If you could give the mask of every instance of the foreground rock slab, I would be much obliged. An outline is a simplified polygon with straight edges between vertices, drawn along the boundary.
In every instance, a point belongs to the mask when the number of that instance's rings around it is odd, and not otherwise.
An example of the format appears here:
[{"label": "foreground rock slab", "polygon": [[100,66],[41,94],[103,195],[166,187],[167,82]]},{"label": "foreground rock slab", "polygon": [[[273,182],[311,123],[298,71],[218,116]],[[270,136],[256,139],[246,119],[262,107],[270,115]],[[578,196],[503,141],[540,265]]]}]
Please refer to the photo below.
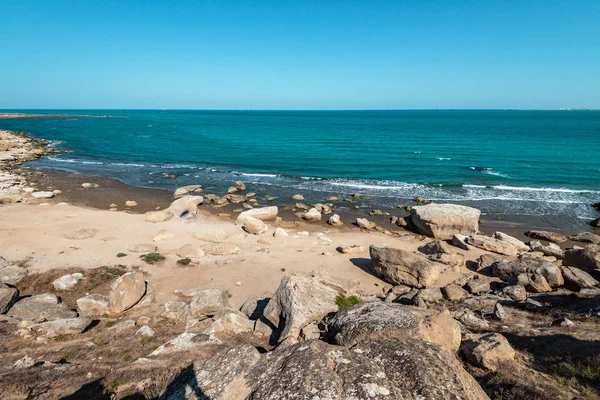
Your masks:
[{"label": "foreground rock slab", "polygon": [[427,286],[434,285],[445,268],[445,266],[430,261],[422,255],[411,253],[401,249],[397,249],[385,246],[380,246],[370,245],[370,255],[373,262],[373,270],[387,281],[396,285],[402,284],[417,288],[422,288]]},{"label": "foreground rock slab", "polygon": [[452,239],[453,234],[458,234],[468,236],[476,234],[478,230],[479,223],[480,211],[474,208],[452,204],[439,204],[434,203],[423,206],[416,206],[411,209],[411,218],[413,223],[420,233],[429,236],[444,240],[448,240]]},{"label": "foreground rock slab", "polygon": [[246,345],[226,349],[207,360],[195,363],[188,373],[180,375],[177,380],[170,384],[165,395],[166,399],[196,399],[199,390],[205,398],[234,400],[241,399],[328,399],[332,400],[353,399],[405,399],[442,400],[458,399],[469,400],[483,400],[488,398],[475,380],[464,369],[452,353],[435,344],[413,339],[403,341],[381,340],[367,340],[350,349],[315,340],[297,344],[262,355],[253,347]]}]

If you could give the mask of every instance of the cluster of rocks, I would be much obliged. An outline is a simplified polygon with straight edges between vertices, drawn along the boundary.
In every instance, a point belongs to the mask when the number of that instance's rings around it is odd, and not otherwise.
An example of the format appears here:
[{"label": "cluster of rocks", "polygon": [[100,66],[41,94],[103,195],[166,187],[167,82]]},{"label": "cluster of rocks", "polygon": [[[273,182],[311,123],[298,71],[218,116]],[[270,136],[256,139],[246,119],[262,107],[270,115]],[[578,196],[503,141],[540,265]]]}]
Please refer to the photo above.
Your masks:
[{"label": "cluster of rocks", "polygon": [[[49,338],[80,333],[90,327],[94,319],[100,316],[122,313],[140,302],[151,301],[152,297],[147,283],[142,272],[128,272],[114,281],[110,288],[109,295],[91,294],[77,299],[77,310],[71,309],[64,304],[59,297],[52,293],[44,293],[28,296],[20,296],[20,291],[16,285],[0,283],[0,314],[4,314],[1,320],[15,323],[18,328],[17,334],[23,337],[44,341]],[[60,292],[73,289],[80,281],[86,279],[82,273],[73,273],[60,277],[53,282],[54,289]]]}]

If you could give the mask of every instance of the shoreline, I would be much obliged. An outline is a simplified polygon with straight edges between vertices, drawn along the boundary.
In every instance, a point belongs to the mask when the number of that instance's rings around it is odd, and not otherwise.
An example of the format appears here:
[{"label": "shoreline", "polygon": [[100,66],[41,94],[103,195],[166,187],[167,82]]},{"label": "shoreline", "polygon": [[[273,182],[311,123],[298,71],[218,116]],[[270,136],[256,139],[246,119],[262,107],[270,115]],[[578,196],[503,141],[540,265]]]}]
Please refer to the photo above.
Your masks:
[{"label": "shoreline", "polygon": [[[60,190],[61,194],[54,199],[46,200],[52,203],[61,202],[103,210],[110,209],[110,204],[118,204],[117,210],[135,213],[141,213],[166,208],[175,198],[172,192],[166,189],[142,187],[125,183],[118,179],[104,176],[71,172],[49,168],[37,168],[26,164],[37,159],[62,152],[49,146],[50,142],[44,139],[34,139],[26,133],[0,129],[0,134],[9,134],[15,139],[27,144],[11,162],[4,162],[0,157],[0,177],[4,176],[4,180],[0,180],[0,185],[4,181],[13,181],[16,187],[23,189],[32,184],[38,185],[44,190]],[[499,229],[525,240],[524,232],[531,229],[547,229],[558,232],[571,233],[583,231],[547,226],[544,216],[515,214],[482,214],[480,218],[480,232],[489,235]],[[361,206],[357,209],[352,208],[353,204],[348,204],[341,200],[333,203],[332,212],[340,215],[344,224],[335,228],[339,231],[361,230],[353,224],[356,218],[365,218],[377,224],[381,231],[406,231],[402,228],[390,223],[390,218],[394,216],[401,218],[410,215],[405,209],[381,209],[382,215],[370,215],[371,207]],[[310,208],[311,203],[289,199],[289,203],[261,201],[260,206],[278,205],[281,214],[295,226],[303,226],[308,230],[333,228],[325,222],[330,215],[323,215],[322,221],[306,222],[294,215],[305,210],[294,207],[296,203],[302,203]],[[238,203],[230,203],[225,206],[205,205],[202,209],[215,218],[234,221],[237,214],[245,209]],[[92,189],[83,189],[80,184],[91,182],[99,186]],[[130,199],[139,203],[136,207],[123,207],[124,203]],[[600,235],[600,229],[589,226],[586,230]],[[36,114],[19,114],[18,118],[37,117]],[[6,194],[6,188],[0,186],[0,194]],[[221,198],[226,193],[213,193]],[[43,117],[54,117],[49,115],[39,114]],[[200,196],[210,193],[202,191]],[[0,141],[7,141],[0,136]],[[229,218],[222,214],[230,214]],[[328,203],[325,198],[322,203]],[[246,191],[238,193],[244,195]]]}]

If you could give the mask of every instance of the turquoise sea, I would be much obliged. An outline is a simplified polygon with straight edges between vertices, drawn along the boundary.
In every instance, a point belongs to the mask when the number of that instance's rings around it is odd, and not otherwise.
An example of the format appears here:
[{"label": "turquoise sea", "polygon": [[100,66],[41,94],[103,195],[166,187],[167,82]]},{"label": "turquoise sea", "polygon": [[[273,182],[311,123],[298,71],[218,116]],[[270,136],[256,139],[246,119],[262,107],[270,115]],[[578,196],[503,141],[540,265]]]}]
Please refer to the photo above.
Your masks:
[{"label": "turquoise sea", "polygon": [[[405,111],[192,111],[158,110],[26,110],[30,113],[66,114],[70,117],[0,120],[0,128],[25,131],[36,137],[48,139],[65,153],[30,163],[36,167],[52,168],[117,178],[129,184],[170,189],[187,184],[200,183],[217,192],[225,190],[234,180],[242,180],[254,191],[276,196],[288,202],[290,193],[303,193],[308,201],[322,201],[329,195],[345,195],[358,192],[374,197],[367,206],[377,208],[408,204],[413,197],[420,196],[440,202],[454,202],[476,207],[489,214],[542,217],[551,227],[558,221],[578,226],[600,215],[590,205],[600,200],[600,111],[427,110]],[[178,179],[163,179],[162,173],[174,173]]]}]

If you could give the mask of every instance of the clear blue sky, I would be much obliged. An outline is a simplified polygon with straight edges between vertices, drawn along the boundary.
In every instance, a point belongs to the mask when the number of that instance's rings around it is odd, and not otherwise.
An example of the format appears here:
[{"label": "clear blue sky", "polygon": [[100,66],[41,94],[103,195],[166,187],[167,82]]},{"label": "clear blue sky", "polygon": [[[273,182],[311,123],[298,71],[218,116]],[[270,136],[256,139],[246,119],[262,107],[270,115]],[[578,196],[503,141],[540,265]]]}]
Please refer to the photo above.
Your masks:
[{"label": "clear blue sky", "polygon": [[55,1],[0,0],[0,108],[184,108],[207,109],[339,109],[600,107],[600,0],[490,1],[481,0],[449,1],[240,1]]}]

